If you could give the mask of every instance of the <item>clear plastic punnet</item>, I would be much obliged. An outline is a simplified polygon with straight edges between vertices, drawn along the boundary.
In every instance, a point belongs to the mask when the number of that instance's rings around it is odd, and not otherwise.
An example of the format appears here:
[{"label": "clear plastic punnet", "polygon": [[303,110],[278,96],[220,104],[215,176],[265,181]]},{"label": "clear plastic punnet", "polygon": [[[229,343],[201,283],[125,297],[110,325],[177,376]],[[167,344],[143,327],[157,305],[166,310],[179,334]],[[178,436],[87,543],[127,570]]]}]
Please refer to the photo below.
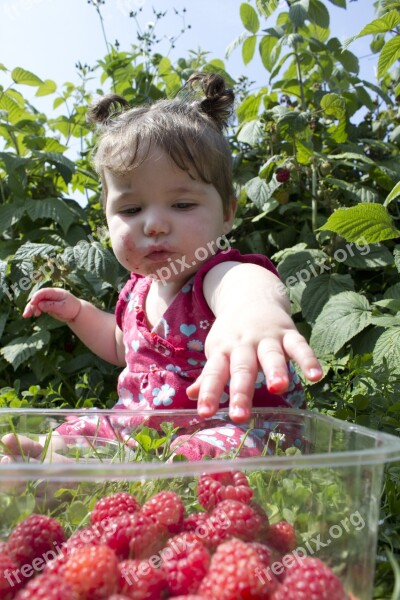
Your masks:
[{"label": "clear plastic punnet", "polygon": [[[0,419],[0,598],[8,600],[31,597],[22,593],[39,586],[61,586],[58,598],[81,599],[111,598],[115,593],[127,598],[171,598],[191,594],[204,600],[254,598],[297,600],[294,585],[314,569],[314,577],[339,600],[368,600],[372,598],[382,478],[385,463],[400,461],[400,438],[311,412],[291,409],[256,409],[248,424],[233,425],[225,411],[208,420],[199,419],[195,411],[48,410],[2,409]],[[223,593],[217,590],[222,578],[226,582]],[[84,569],[85,577],[76,575]]]}]

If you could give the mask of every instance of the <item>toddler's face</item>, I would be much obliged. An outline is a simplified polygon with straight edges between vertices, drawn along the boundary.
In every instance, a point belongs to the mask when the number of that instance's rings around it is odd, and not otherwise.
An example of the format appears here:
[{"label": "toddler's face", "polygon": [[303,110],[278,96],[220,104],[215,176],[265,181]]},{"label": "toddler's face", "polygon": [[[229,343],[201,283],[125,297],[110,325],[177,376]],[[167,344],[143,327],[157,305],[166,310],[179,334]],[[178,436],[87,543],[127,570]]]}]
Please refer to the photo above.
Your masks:
[{"label": "toddler's face", "polygon": [[184,283],[200,266],[206,260],[216,253],[218,249],[226,247],[224,236],[230,231],[234,216],[234,205],[229,215],[224,215],[221,197],[214,186],[193,178],[174,163],[165,152],[155,148],[142,164],[129,173],[120,176],[105,172],[105,181],[107,189],[106,214],[113,249],[118,260],[129,271],[148,276],[152,275],[165,282]]}]

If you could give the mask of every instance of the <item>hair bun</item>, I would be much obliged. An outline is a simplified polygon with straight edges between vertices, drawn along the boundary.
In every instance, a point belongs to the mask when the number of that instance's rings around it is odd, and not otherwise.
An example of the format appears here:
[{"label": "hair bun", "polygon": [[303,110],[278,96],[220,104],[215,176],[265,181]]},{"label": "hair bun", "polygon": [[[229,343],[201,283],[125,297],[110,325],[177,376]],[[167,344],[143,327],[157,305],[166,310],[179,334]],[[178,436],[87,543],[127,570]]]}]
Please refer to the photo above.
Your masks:
[{"label": "hair bun", "polygon": [[126,109],[130,107],[129,102],[122,97],[116,94],[108,94],[100,99],[97,103],[90,107],[87,114],[88,121],[105,124],[114,116]]},{"label": "hair bun", "polygon": [[221,75],[214,73],[195,73],[189,77],[186,85],[193,91],[200,89],[205,98],[197,102],[199,110],[204,113],[214,121],[220,131],[227,127],[229,119],[232,115],[234,99],[235,98],[233,90],[227,87],[224,79]]}]

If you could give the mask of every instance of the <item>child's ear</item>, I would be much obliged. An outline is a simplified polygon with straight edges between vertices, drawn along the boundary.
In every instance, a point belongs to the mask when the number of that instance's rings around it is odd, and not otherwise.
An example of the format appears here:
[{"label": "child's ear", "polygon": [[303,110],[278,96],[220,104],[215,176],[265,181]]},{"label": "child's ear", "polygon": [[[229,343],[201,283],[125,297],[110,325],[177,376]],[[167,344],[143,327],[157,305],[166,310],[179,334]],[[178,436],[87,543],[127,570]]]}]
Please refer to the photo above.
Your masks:
[{"label": "child's ear", "polygon": [[237,208],[237,201],[236,197],[232,198],[232,199],[228,208],[226,211],[224,221],[224,234],[226,234],[230,232],[232,228]]}]

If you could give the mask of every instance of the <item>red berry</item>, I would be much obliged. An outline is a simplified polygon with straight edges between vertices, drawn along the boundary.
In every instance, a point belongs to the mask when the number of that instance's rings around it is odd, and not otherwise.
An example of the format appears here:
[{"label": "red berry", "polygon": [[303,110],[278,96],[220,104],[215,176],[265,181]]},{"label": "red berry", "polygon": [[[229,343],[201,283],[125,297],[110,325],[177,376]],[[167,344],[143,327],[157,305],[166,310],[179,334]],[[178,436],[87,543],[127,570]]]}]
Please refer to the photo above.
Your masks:
[{"label": "red berry", "polygon": [[160,554],[163,561],[162,565],[164,570],[170,594],[172,595],[196,593],[203,578],[206,575],[210,561],[210,554],[194,533],[189,532],[178,535],[170,539]]},{"label": "red berry", "polygon": [[28,582],[24,588],[18,592],[14,599],[15,600],[78,600],[78,597],[73,587],[62,578],[57,575],[51,574],[41,574]]},{"label": "red berry", "polygon": [[195,532],[201,535],[205,530],[207,526],[206,524],[209,518],[209,514],[204,512],[200,512],[196,513],[193,513],[183,520],[182,532]]},{"label": "red berry", "polygon": [[[288,598],[296,598],[296,600],[346,600],[348,597],[340,580],[327,565],[317,558],[305,557],[296,558],[292,555],[288,555],[288,562],[292,558],[292,564],[286,570],[283,582],[273,596],[273,600],[288,600]],[[282,559],[283,564],[285,564],[284,560]]]},{"label": "red berry", "polygon": [[235,500],[224,500],[217,505],[212,512],[208,521],[208,532],[204,540],[207,546],[214,548],[221,542],[233,537],[238,538],[244,541],[252,542],[257,540],[262,526],[262,518],[248,505]]},{"label": "red berry", "polygon": [[17,525],[11,534],[8,541],[8,554],[17,562],[21,565],[31,564],[34,558],[40,558],[46,562],[57,555],[60,551],[60,549],[65,540],[65,535],[62,527],[58,520],[42,515],[32,514]]},{"label": "red berry", "polygon": [[106,545],[113,549],[120,560],[131,558],[140,559],[148,558],[159,551],[163,545],[166,531],[149,517],[136,512],[133,515],[125,514],[110,520],[108,529],[103,534],[101,538],[101,543]]},{"label": "red berry", "polygon": [[111,496],[105,497],[99,500],[94,506],[90,518],[92,525],[96,523],[101,523],[111,518],[120,516],[127,513],[132,514],[140,510],[140,506],[135,497],[128,493],[123,492],[119,493],[116,493]]},{"label": "red berry", "polygon": [[204,474],[198,479],[197,494],[199,503],[207,510],[211,510],[220,502],[227,499],[236,500],[248,504],[252,497],[253,493],[249,485],[246,475],[239,471],[231,471],[220,473]]},{"label": "red berry", "polygon": [[119,590],[133,600],[158,600],[163,597],[167,586],[163,570],[159,568],[155,568],[151,562],[146,560],[127,560],[119,563],[119,585],[118,583]]},{"label": "red berry", "polygon": [[275,172],[276,179],[279,183],[283,183],[287,182],[290,178],[290,172],[288,169],[284,168],[277,168]]},{"label": "red berry", "polygon": [[270,565],[272,561],[273,563],[274,554],[273,550],[264,544],[255,542],[254,542],[249,545],[257,552],[258,556],[264,565],[266,567]]},{"label": "red berry", "polygon": [[208,598],[223,600],[268,600],[276,587],[277,583],[272,575],[270,579],[263,577],[264,566],[257,553],[251,545],[237,539],[232,539],[219,545],[211,560],[210,567],[199,588],[199,595]]},{"label": "red berry", "polygon": [[12,558],[2,552],[0,554],[0,598],[3,600],[11,600],[14,596],[16,591],[21,587],[24,582],[24,577],[20,574],[19,566]]},{"label": "red berry", "polygon": [[113,550],[104,544],[99,546],[89,546],[78,548],[70,555],[64,567],[63,574],[65,580],[72,585],[79,595],[80,600],[99,600],[107,597],[117,591],[118,569],[118,560]]},{"label": "red berry", "polygon": [[184,518],[185,510],[182,500],[175,492],[164,491],[155,495],[148,501],[144,505],[141,510],[141,514],[150,517],[156,522],[160,524],[168,533],[173,534],[179,533],[181,531]]},{"label": "red berry", "polygon": [[265,535],[265,540],[281,553],[288,553],[295,549],[297,544],[296,537],[296,533],[293,525],[286,521],[281,521],[269,526]]}]

